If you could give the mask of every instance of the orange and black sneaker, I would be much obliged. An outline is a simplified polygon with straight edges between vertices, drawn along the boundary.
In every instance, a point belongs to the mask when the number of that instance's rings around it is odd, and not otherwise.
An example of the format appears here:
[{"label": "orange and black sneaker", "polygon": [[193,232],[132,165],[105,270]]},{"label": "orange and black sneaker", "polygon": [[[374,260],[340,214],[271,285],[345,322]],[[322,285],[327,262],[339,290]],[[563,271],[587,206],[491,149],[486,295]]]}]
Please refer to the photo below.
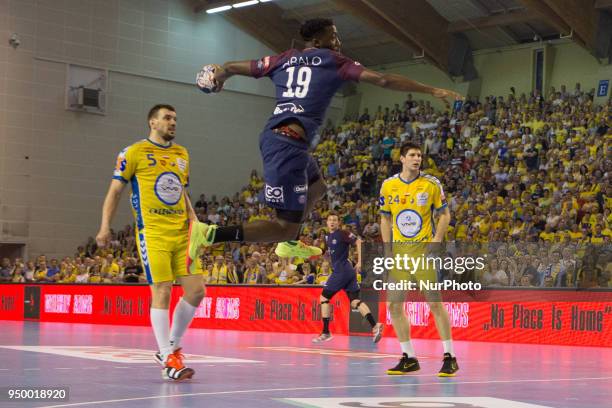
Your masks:
[{"label": "orange and black sneaker", "polygon": [[163,378],[175,381],[181,381],[192,378],[195,373],[193,369],[186,367],[183,363],[184,356],[181,352],[181,348],[179,348],[167,357],[164,368],[162,370],[162,374]]}]

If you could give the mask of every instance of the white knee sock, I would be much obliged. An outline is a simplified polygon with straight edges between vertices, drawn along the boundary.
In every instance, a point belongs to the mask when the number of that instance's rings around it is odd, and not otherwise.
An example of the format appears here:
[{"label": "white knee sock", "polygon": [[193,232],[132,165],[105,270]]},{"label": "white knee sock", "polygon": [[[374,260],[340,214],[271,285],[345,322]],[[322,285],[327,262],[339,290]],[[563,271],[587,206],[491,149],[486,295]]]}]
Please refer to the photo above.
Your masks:
[{"label": "white knee sock", "polygon": [[173,318],[170,335],[170,341],[172,344],[173,351],[179,348],[181,339],[191,322],[197,308],[193,306],[181,298],[177,305],[173,314]]},{"label": "white knee sock", "polygon": [[453,346],[452,340],[443,340],[442,343],[443,343],[444,353],[448,353],[452,356],[455,356]]},{"label": "white knee sock", "polygon": [[172,349],[170,345],[169,336],[169,311],[166,309],[159,309],[151,308],[150,313],[150,318],[155,337],[164,362],[168,355],[172,353]]},{"label": "white knee sock", "polygon": [[415,353],[414,349],[410,340],[409,340],[405,342],[400,342],[402,352],[407,354],[409,358],[414,357],[416,357],[416,353]]}]

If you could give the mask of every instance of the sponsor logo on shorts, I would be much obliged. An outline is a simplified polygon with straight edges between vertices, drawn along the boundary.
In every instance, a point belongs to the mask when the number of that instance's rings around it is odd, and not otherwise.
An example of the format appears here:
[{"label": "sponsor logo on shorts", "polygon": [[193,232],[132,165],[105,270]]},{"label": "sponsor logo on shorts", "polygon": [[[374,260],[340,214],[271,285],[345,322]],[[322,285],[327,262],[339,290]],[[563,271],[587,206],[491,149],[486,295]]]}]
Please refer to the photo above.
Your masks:
[{"label": "sponsor logo on shorts", "polygon": [[289,111],[293,113],[302,113],[305,111],[303,106],[301,105],[297,105],[293,103],[284,103],[276,106],[274,111],[273,113],[274,115],[278,115],[283,113]]},{"label": "sponsor logo on shorts", "polygon": [[284,203],[284,195],[283,188],[282,186],[276,187],[271,186],[267,184],[265,186],[265,198],[267,202],[274,203]]},{"label": "sponsor logo on shorts", "polygon": [[294,186],[294,192],[300,194],[298,193],[303,193],[307,192],[308,188],[308,186],[306,185],[298,185]]},{"label": "sponsor logo on shorts", "polygon": [[307,199],[305,195],[300,195],[298,198],[298,202],[301,204],[305,204]]}]

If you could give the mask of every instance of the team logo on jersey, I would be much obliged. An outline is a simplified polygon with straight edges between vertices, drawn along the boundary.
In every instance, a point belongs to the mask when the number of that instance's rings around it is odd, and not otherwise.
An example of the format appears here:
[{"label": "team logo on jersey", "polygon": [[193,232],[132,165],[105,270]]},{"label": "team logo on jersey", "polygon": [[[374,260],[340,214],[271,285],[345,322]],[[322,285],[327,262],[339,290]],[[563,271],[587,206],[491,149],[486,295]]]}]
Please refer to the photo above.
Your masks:
[{"label": "team logo on jersey", "polygon": [[169,172],[164,172],[156,180],[154,188],[156,195],[161,202],[167,205],[175,205],[180,201],[183,189],[183,187],[179,177],[175,173]]},{"label": "team logo on jersey", "polygon": [[423,192],[421,193],[417,193],[416,198],[417,196],[417,205],[420,206],[424,206],[427,204],[428,198],[429,197],[427,192]]},{"label": "team logo on jersey", "polygon": [[332,240],[332,245],[336,245],[337,244],[337,240],[335,239]]},{"label": "team logo on jersey", "polygon": [[422,218],[417,212],[413,210],[408,209],[400,212],[396,218],[396,224],[400,232],[404,237],[408,238],[412,238],[416,236],[421,230],[422,226]]},{"label": "team logo on jersey", "polygon": [[187,162],[186,160],[181,158],[177,158],[176,161],[177,164],[181,172],[185,172],[187,166]]},{"label": "team logo on jersey", "polygon": [[276,106],[274,111],[273,113],[274,115],[278,115],[283,113],[289,111],[293,113],[302,113],[305,111],[302,105],[297,105],[293,103],[283,103]]},{"label": "team logo on jersey", "polygon": [[284,203],[284,195],[283,188],[282,186],[276,187],[271,186],[267,184],[265,186],[265,198],[267,202],[274,203]]},{"label": "team logo on jersey", "polygon": [[127,148],[122,150],[119,154],[117,158],[114,175],[116,176],[120,176],[121,172],[125,171],[127,163],[126,156]]},{"label": "team logo on jersey", "polygon": [[268,69],[270,64],[270,58],[269,56],[265,56],[257,62],[257,67],[260,71],[264,71]]}]

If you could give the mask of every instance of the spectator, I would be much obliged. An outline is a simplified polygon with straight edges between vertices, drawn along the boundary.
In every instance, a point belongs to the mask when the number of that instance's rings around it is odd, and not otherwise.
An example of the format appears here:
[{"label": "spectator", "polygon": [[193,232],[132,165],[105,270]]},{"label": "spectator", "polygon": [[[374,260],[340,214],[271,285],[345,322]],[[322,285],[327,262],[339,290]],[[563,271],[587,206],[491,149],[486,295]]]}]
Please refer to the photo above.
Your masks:
[{"label": "spectator", "polygon": [[212,268],[210,276],[210,284],[225,284],[230,283],[227,276],[228,274],[228,269],[223,255],[215,255],[215,262]]},{"label": "spectator", "polygon": [[[75,278],[75,283],[89,283],[89,274],[87,268],[85,264],[80,264],[82,265],[77,266],[77,274]],[[126,282],[130,282],[127,279]]]},{"label": "spectator", "polygon": [[11,279],[10,281],[14,283],[24,283],[26,282],[23,271],[24,271],[24,266],[22,263],[16,262],[12,273]]},{"label": "spectator", "polygon": [[133,257],[129,257],[126,262],[125,270],[124,271],[123,278],[124,282],[131,283],[138,283],[142,278],[143,274],[143,270],[141,266],[137,261],[137,259]]},{"label": "spectator", "polygon": [[11,262],[9,258],[3,258],[0,265],[0,282],[10,282],[12,278],[13,268],[11,264]]},{"label": "spectator", "polygon": [[248,284],[261,284],[263,281],[263,275],[261,272],[260,267],[257,263],[253,256],[247,258],[246,263],[246,268],[244,274],[244,278],[243,283]]}]

